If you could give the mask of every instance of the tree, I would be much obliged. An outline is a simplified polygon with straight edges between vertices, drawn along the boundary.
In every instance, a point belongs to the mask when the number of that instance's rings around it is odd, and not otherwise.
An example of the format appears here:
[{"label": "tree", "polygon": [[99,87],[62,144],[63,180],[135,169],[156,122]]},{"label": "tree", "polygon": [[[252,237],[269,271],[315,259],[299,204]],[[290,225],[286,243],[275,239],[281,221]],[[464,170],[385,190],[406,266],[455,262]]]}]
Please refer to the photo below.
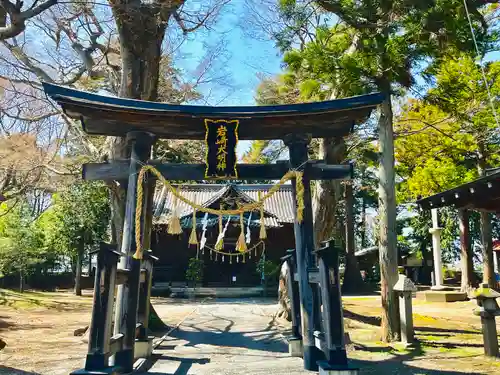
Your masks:
[{"label": "tree", "polygon": [[202,259],[194,258],[190,258],[189,261],[188,268],[186,271],[186,279],[191,282],[193,283],[193,288],[196,289],[196,287],[203,279],[203,274],[204,266],[203,261]]},{"label": "tree", "polygon": [[[287,47],[283,60],[286,71],[274,79],[263,80],[257,90],[257,103],[269,104],[325,100],[370,92],[370,86],[359,81],[345,79],[339,72],[339,67],[335,67],[330,55],[349,54],[352,50],[352,39],[348,29],[343,25],[336,25],[332,27],[318,26],[314,33],[308,32],[306,41],[298,43],[298,47],[294,48],[293,39],[286,42],[283,38],[298,35],[299,41],[304,40],[299,31],[295,33],[284,32],[277,36],[279,44]],[[337,220],[339,213],[339,205],[342,200],[344,186],[338,181],[321,181],[316,183],[314,193],[314,216],[316,242],[320,242],[334,237],[345,242],[349,251],[346,252],[346,267],[345,290],[361,290],[362,280],[354,253],[354,243],[346,240],[354,237],[354,225],[349,225],[345,234],[340,225],[344,220]],[[362,147],[371,135],[363,134],[367,127],[359,126],[356,134],[346,140],[342,136],[313,141],[312,152],[318,159],[323,159],[332,164],[341,164],[356,155],[361,156],[361,152],[356,153],[356,148]],[[285,4],[281,11],[285,20],[290,24],[296,16],[295,23],[305,22],[303,5]],[[250,149],[249,154],[261,155],[268,143],[254,142],[254,148]],[[349,193],[345,196],[351,201]],[[314,9],[309,10],[313,13],[318,11]],[[349,209],[343,213],[352,213]],[[354,223],[354,218],[347,222]]]},{"label": "tree", "polygon": [[[169,69],[176,51],[189,34],[213,26],[219,12],[230,0],[215,0],[203,4],[190,1],[124,2],[110,1],[109,6],[94,2],[72,3],[61,3],[44,12],[42,16],[34,17],[25,32],[27,36],[41,33],[45,36],[43,50],[38,44],[38,38],[0,38],[0,83],[2,90],[2,104],[7,103],[5,112],[10,122],[14,119],[22,126],[35,123],[40,116],[50,122],[50,126],[45,127],[45,137],[49,128],[57,141],[58,153],[64,145],[64,151],[71,150],[73,155],[79,155],[78,161],[129,158],[130,151],[124,138],[87,137],[82,131],[79,123],[62,114],[56,106],[42,94],[40,82],[44,81],[92,91],[104,90],[122,97],[155,101],[162,100],[185,100],[198,98],[197,87],[204,84],[226,84],[228,75],[224,69],[224,39],[214,46],[209,46],[192,74],[180,80],[175,69]],[[111,198],[113,238],[120,247],[124,218],[124,207],[125,187],[118,183],[109,183]],[[25,116],[32,103],[37,103],[37,116]],[[149,239],[151,218],[147,218],[145,240]],[[149,194],[153,194],[153,189],[149,189]],[[43,134],[36,132],[38,138]]]},{"label": "tree", "polygon": [[[383,313],[382,320],[382,340],[390,341],[399,336],[399,327],[397,305],[392,289],[398,278],[397,265],[396,230],[396,210],[394,158],[393,113],[391,98],[398,88],[409,88],[413,83],[412,69],[425,57],[434,57],[442,51],[446,45],[453,44],[459,49],[472,50],[472,45],[469,37],[470,32],[462,2],[456,1],[440,1],[424,3],[420,1],[373,1],[369,0],[358,2],[339,0],[319,0],[315,2],[325,10],[338,16],[353,32],[353,43],[355,51],[349,54],[334,55],[330,58],[347,73],[347,77],[369,82],[387,97],[380,107],[379,126],[380,166],[379,171],[379,222],[380,226],[379,245]],[[471,7],[479,42],[482,47],[488,30],[484,26],[486,22],[478,10],[485,2],[476,2]]]},{"label": "tree", "polygon": [[37,229],[27,202],[21,202],[12,207],[3,202],[0,208],[0,275],[18,273],[20,282],[19,287],[20,292],[24,291],[24,282],[26,275],[33,271],[34,267],[44,261],[46,257],[46,251],[43,247],[43,234]]},{"label": "tree", "polygon": [[102,183],[88,182],[73,183],[68,189],[53,197],[53,206],[40,217],[41,225],[47,233],[46,238],[47,246],[56,249],[59,253],[69,257],[72,261],[75,277],[75,295],[81,295],[81,283],[82,265],[86,249],[93,249],[106,238],[109,220],[109,199],[107,189]]},{"label": "tree", "polygon": [[[457,54],[442,61],[433,71],[436,83],[421,101],[411,101],[404,109],[397,123],[398,138],[396,148],[400,175],[405,179],[400,189],[403,199],[413,199],[418,196],[428,196],[470,181],[483,174],[486,168],[498,165],[498,125],[492,110],[488,90],[495,99],[499,91],[498,73],[500,64],[496,62],[488,64],[484,67],[489,89],[485,85],[481,68],[472,58],[466,55]],[[484,269],[484,281],[492,286],[496,285],[493,272],[493,257],[491,239],[491,220],[484,211],[481,215],[481,226]],[[464,280],[473,268],[471,257],[467,257],[463,262],[463,273]],[[467,289],[473,287],[473,280],[468,278],[462,286]]]},{"label": "tree", "polygon": [[56,4],[58,0],[48,0],[40,4],[37,2],[33,2],[31,6],[27,9],[23,10],[23,2],[16,1],[15,4],[7,0],[2,0],[0,3],[0,41],[15,37],[21,34],[26,28],[26,22],[40,14]]}]

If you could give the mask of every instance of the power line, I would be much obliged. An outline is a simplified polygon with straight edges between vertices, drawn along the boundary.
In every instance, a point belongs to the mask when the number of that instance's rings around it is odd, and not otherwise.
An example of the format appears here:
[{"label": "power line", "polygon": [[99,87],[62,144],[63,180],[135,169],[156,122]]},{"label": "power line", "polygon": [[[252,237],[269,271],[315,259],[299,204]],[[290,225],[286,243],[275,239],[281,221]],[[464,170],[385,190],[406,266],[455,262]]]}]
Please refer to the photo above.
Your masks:
[{"label": "power line", "polygon": [[466,13],[470,28],[473,40],[477,55],[477,57],[480,61],[480,65],[484,82],[486,86],[488,96],[493,113],[497,127],[500,128],[500,126],[492,95],[490,89],[487,79],[485,70],[482,61],[482,57],[478,47],[477,40],[475,34],[474,29],[471,18],[468,8],[467,4],[467,0],[463,0]]}]

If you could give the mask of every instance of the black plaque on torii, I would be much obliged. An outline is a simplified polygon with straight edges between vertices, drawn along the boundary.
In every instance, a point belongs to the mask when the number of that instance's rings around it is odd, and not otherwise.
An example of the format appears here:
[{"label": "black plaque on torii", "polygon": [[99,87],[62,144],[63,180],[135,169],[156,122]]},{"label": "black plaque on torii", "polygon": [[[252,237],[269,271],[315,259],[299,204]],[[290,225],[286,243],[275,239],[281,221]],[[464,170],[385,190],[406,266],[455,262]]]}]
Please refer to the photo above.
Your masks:
[{"label": "black plaque on torii", "polygon": [[210,179],[238,179],[238,174],[236,166],[237,163],[236,148],[238,141],[238,132],[239,120],[219,120],[205,119],[206,135],[205,139],[206,147],[206,156],[205,161],[206,163],[205,178]]}]

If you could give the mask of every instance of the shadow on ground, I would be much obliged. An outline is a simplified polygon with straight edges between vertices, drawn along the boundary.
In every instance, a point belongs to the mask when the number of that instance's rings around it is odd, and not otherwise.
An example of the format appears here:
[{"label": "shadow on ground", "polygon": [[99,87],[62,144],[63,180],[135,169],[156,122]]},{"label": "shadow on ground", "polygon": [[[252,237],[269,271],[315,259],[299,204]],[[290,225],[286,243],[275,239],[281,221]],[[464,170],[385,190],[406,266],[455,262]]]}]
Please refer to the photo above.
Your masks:
[{"label": "shadow on ground", "polygon": [[41,374],[33,372],[29,372],[13,368],[0,365],[0,374],[5,375],[9,374],[10,375],[41,375]]},{"label": "shadow on ground", "polygon": [[[275,317],[271,319],[266,327],[260,330],[248,331],[239,331],[233,332],[231,330],[234,325],[234,321],[218,316],[212,315],[209,320],[206,320],[200,323],[208,326],[210,330],[202,329],[194,325],[185,324],[190,330],[176,329],[169,337],[186,341],[185,347],[191,347],[199,345],[209,345],[227,347],[242,348],[252,350],[267,351],[277,353],[288,353],[288,345],[283,341],[281,333],[275,327]],[[227,321],[225,327],[221,329],[209,325],[212,320],[215,322]]]},{"label": "shadow on ground", "polygon": [[161,355],[153,355],[153,363],[160,360],[171,361],[175,361],[179,362],[179,366],[174,373],[166,373],[162,372],[148,371],[147,374],[170,375],[187,375],[193,364],[205,364],[210,362],[210,359],[206,358],[196,359],[198,358],[193,358],[177,357]]},{"label": "shadow on ground", "polygon": [[[425,358],[425,347],[430,345],[428,342],[417,342],[414,346],[404,353],[399,352],[390,347],[367,346],[360,344],[355,345],[358,350],[365,352],[386,354],[392,356],[384,360],[377,359],[373,361],[354,359],[349,361],[351,365],[360,369],[360,373],[364,375],[373,374],[385,374],[412,375],[416,374],[435,375],[462,375],[466,374],[485,375],[489,375],[488,373],[479,371],[475,372],[466,372],[450,370],[436,369],[430,369],[411,363]],[[443,360],[464,359],[472,357],[477,357],[477,355],[461,355],[463,356],[451,357],[447,356],[442,358]],[[450,367],[453,367],[453,362],[448,362]],[[439,356],[434,356],[433,359],[439,359]]]}]

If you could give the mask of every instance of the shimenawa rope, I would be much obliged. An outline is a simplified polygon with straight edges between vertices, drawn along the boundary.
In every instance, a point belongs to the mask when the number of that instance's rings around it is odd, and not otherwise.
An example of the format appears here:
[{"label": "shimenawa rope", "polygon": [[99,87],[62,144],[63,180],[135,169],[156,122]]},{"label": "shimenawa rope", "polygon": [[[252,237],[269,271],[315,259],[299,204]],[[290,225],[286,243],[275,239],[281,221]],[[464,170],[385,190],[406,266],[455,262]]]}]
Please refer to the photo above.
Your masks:
[{"label": "shimenawa rope", "polygon": [[[249,203],[242,205],[237,209],[225,210],[217,210],[199,205],[180,194],[178,190],[167,180],[163,176],[154,166],[146,165],[141,168],[138,176],[137,187],[137,194],[135,218],[136,253],[132,256],[136,259],[142,259],[143,251],[141,237],[141,220],[143,196],[143,184],[145,175],[148,171],[156,176],[171,192],[175,199],[183,202],[193,208],[194,210],[219,216],[228,215],[237,215],[252,211],[258,210],[262,212],[264,201],[268,199],[276,193],[284,183],[294,178],[296,179],[296,187],[297,213],[296,218],[299,223],[303,220],[304,201],[303,197],[304,193],[303,176],[303,171],[292,170],[288,171],[276,184],[271,187],[267,193],[256,202]],[[176,218],[174,218],[170,223],[176,223]],[[174,226],[177,233],[179,228]]]}]

